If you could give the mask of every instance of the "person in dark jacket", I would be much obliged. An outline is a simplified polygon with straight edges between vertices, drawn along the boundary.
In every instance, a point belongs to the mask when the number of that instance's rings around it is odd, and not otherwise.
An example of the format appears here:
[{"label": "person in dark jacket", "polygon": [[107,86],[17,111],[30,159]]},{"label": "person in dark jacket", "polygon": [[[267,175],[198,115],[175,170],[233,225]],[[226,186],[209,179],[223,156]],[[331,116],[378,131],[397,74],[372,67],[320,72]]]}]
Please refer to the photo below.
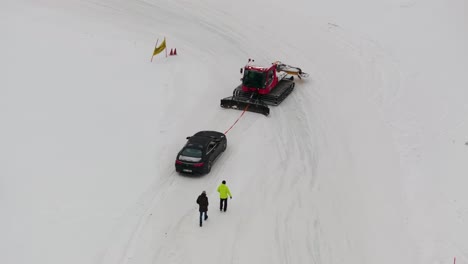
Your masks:
[{"label": "person in dark jacket", "polygon": [[196,201],[199,206],[200,218],[200,227],[202,227],[203,217],[205,221],[206,220],[208,219],[208,215],[207,214],[209,202],[208,203],[208,198],[205,191],[204,190],[200,196],[198,196],[197,201]]}]

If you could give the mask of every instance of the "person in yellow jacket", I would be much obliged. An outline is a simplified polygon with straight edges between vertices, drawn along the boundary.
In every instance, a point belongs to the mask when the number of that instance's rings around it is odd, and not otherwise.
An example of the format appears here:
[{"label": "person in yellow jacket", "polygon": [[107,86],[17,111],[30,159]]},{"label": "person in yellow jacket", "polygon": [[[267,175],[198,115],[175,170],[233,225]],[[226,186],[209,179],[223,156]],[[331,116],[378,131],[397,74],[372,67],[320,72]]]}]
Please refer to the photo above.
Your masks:
[{"label": "person in yellow jacket", "polygon": [[228,195],[232,200],[232,196],[228,187],[225,180],[223,180],[221,184],[218,186],[217,191],[219,192],[220,196],[220,211],[222,211],[226,212],[227,208],[227,201]]}]

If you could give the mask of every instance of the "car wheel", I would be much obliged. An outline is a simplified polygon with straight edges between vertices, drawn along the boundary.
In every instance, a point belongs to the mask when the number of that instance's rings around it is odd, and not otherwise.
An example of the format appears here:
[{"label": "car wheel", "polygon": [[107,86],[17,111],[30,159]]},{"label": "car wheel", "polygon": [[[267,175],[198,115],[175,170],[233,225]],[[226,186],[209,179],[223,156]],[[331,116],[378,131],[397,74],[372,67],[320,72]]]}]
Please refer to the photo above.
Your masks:
[{"label": "car wheel", "polygon": [[207,175],[211,170],[212,164],[212,161],[209,161],[208,163],[205,171]]}]

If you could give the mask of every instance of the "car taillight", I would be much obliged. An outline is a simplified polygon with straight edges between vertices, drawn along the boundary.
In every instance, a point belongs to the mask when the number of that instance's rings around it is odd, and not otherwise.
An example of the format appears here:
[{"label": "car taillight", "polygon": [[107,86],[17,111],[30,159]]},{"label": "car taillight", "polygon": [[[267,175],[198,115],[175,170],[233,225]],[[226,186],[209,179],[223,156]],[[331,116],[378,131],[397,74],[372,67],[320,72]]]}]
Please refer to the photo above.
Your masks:
[{"label": "car taillight", "polygon": [[178,160],[176,160],[175,163],[178,164],[182,164],[182,162]]},{"label": "car taillight", "polygon": [[200,163],[196,163],[192,165],[195,167],[201,167],[205,164],[202,162]]}]

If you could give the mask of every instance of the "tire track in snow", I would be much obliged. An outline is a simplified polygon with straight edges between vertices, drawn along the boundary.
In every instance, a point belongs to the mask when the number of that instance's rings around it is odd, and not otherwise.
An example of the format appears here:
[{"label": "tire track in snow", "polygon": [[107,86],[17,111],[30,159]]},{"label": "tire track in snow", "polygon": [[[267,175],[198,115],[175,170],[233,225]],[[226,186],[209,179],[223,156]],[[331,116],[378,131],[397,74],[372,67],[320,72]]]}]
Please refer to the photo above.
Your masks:
[{"label": "tire track in snow", "polygon": [[[280,121],[271,125],[279,142],[274,141],[281,156],[281,161],[287,163],[297,159],[304,159],[304,163],[308,163],[312,165],[303,165],[298,168],[285,168],[281,166],[276,167],[280,172],[274,174],[279,176],[274,184],[274,192],[265,192],[264,196],[271,202],[275,202],[274,195],[298,190],[311,190],[301,187],[300,183],[309,182],[308,186],[313,188],[317,175],[315,175],[317,159],[314,150],[318,144],[312,140],[317,138],[317,129],[313,129],[310,124],[319,122],[311,118],[308,106],[314,103],[310,96],[310,91],[298,91],[298,89],[308,89],[309,87],[297,87],[291,96],[280,106],[273,111],[274,116],[270,117],[270,122]],[[282,204],[289,209],[286,213],[279,213],[276,218],[278,230],[276,237],[276,245],[277,251],[284,263],[290,263],[294,249],[292,245],[294,237],[288,233],[294,226],[286,224],[288,215],[295,215],[297,211],[305,210],[289,200],[289,204]],[[219,21],[210,21],[206,20],[198,23],[212,33],[230,41],[246,50],[251,49],[245,40],[249,38],[238,36],[233,39],[232,34],[236,31],[229,32],[222,26],[215,24]],[[127,254],[121,263],[129,263],[133,261],[137,249],[142,238],[141,233],[151,227],[150,218],[140,220],[127,249]],[[187,258],[177,249],[178,245],[176,237],[163,248],[172,252],[171,258],[177,261]],[[169,232],[177,232],[178,228],[184,227],[190,221],[184,217],[175,225],[168,228]],[[146,211],[147,213],[155,211],[154,207],[161,202],[162,196],[151,200],[153,208]],[[307,205],[307,201],[302,201],[302,196],[298,195],[298,205],[302,206]],[[286,46],[278,47],[278,53],[287,54]],[[216,17],[215,12],[206,9],[207,17]],[[152,258],[154,262],[163,256],[159,253]],[[216,56],[213,50],[207,49],[207,55]],[[265,59],[268,51],[264,51],[259,60]],[[186,20],[195,22],[201,18],[194,17]],[[250,34],[256,34],[261,31],[253,29]],[[310,139],[310,142],[304,142],[300,139]],[[293,103],[292,111],[288,107]],[[310,232],[304,237],[311,237]],[[314,219],[304,219],[309,222]],[[313,175],[300,175],[309,173]],[[171,249],[173,244],[176,249]],[[237,239],[232,245],[236,245]],[[254,121],[247,126],[253,125]],[[241,228],[238,224],[237,228]]]},{"label": "tire track in snow", "polygon": [[[107,252],[99,262],[100,263],[125,263],[126,259],[132,258],[132,248],[134,245],[136,240],[138,240],[138,236],[145,224],[150,219],[151,215],[149,212],[152,204],[162,196],[165,194],[165,190],[167,190],[167,186],[171,185],[174,181],[173,173],[165,177],[157,180],[152,183],[150,188],[146,191],[134,206],[128,209],[126,213],[121,216],[124,221],[114,228],[114,238],[115,240],[113,246],[108,248]],[[121,252],[116,254],[116,252]]]},{"label": "tire track in snow", "polygon": [[[340,154],[335,156],[336,161],[340,166],[339,157],[348,157],[350,175],[327,175],[336,179],[319,179],[319,186],[321,182],[336,183],[336,187],[328,187],[340,190],[339,186],[348,182],[347,176],[352,176],[353,172],[360,168],[358,162],[359,155],[366,152],[357,151],[356,139],[356,127],[348,120],[357,119],[366,119],[368,129],[377,128],[381,130],[389,126],[391,121],[384,117],[384,112],[391,107],[400,82],[400,73],[394,59],[381,47],[377,43],[366,38],[358,37],[348,32],[330,32],[333,34],[327,39],[333,43],[331,50],[336,49],[338,54],[343,54],[350,59],[349,67],[356,63],[358,69],[356,81],[342,86],[334,85],[333,77],[325,73],[321,74],[321,85],[328,85],[335,91],[322,89],[321,93],[324,100],[317,109],[321,111],[321,119],[329,117],[333,120],[321,120],[319,128],[331,134],[322,134],[319,147],[324,156],[332,150]],[[316,255],[325,257],[335,252],[343,256],[351,255],[357,258],[371,257],[376,255],[351,242],[356,241],[358,236],[353,235],[354,230],[345,230],[340,236],[346,241],[342,247],[339,242],[334,245],[321,245]],[[395,145],[393,135],[387,132],[379,135],[384,136],[382,148],[379,148],[380,144],[376,144],[372,147],[380,150],[379,155],[388,155],[392,158],[396,156],[391,150],[393,145]],[[336,231],[330,232],[330,225],[339,224],[338,219],[328,223],[322,220],[326,218],[326,211],[321,209],[325,214],[319,215],[319,219],[323,221],[325,226],[318,226],[317,235],[324,234],[328,240],[333,239]],[[328,198],[334,199],[336,209],[345,208],[347,203],[352,205],[351,201],[342,201],[348,195],[346,190],[340,194],[344,197],[333,197],[333,194],[316,194]],[[343,96],[347,97],[354,102],[363,106],[340,109],[340,104],[350,106],[349,103],[343,103],[347,98],[343,100]],[[370,132],[362,131],[361,138],[363,146],[369,146],[366,138],[362,136]],[[334,259],[338,261],[339,257],[331,257],[327,258],[318,258],[325,262],[330,261]],[[400,186],[398,180],[390,181],[392,186]],[[354,175],[357,180],[364,180],[362,175]],[[344,248],[355,253],[351,254],[345,251],[339,252]],[[360,107],[368,112],[357,113]],[[370,180],[367,184],[374,187],[374,181]],[[344,127],[349,124],[349,133]],[[390,162],[385,167],[393,167]],[[364,213],[371,215],[374,213],[369,211]],[[322,242],[326,243],[326,239],[321,239]],[[335,100],[334,94],[339,95]],[[398,201],[398,194],[394,199]],[[350,224],[343,222],[343,226]],[[342,93],[337,88],[343,89]],[[339,74],[338,68],[335,73]],[[330,58],[333,62],[337,60]],[[344,61],[344,65],[349,64]]]},{"label": "tire track in snow", "polygon": [[[125,232],[124,236],[128,233],[130,234],[128,239],[123,247],[112,247],[106,252],[122,252],[120,257],[118,263],[142,263],[138,260],[144,260],[145,257],[141,249],[145,247],[140,244],[152,239],[146,235],[146,231],[151,230],[151,227],[154,227],[154,214],[157,210],[156,207],[164,200],[167,195],[171,196],[173,194],[170,189],[171,185],[176,185],[180,180],[174,180],[174,173],[167,173],[163,172],[164,175],[170,175],[163,180],[156,183],[156,188],[150,188],[146,193],[139,203],[144,205],[139,210],[144,212],[139,214],[139,218],[132,231]],[[229,35],[222,30],[219,26],[206,22],[200,24],[213,34],[217,34],[229,41]],[[189,226],[187,217],[183,217],[178,223],[167,229],[167,232],[177,232],[181,226]],[[107,255],[103,262],[108,263],[115,263],[115,257],[117,256]],[[176,249],[169,252],[175,252],[174,257],[184,259],[184,255],[178,255],[179,250]],[[215,167],[212,174],[215,174],[223,169],[224,165],[220,167],[216,166]],[[213,177],[209,184],[213,186],[218,182],[218,178]],[[161,256],[159,252],[153,257],[153,261]],[[191,214],[191,210],[184,214],[187,216]],[[231,45],[242,45],[237,43],[231,43]],[[190,19],[184,18],[184,20],[191,22]],[[167,172],[173,171],[172,166]],[[162,248],[167,248],[171,245],[169,245]],[[217,165],[222,165],[219,161]],[[150,199],[146,197],[150,195]],[[149,243],[150,245],[155,243]]]}]

